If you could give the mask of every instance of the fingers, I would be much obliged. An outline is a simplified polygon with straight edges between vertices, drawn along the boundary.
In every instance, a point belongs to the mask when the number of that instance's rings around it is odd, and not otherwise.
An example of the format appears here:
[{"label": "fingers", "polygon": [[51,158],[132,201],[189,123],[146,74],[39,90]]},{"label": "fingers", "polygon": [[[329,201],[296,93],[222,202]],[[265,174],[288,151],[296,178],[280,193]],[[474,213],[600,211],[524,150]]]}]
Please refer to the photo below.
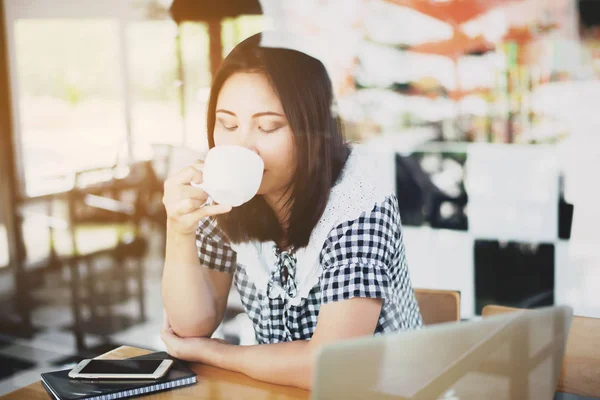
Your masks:
[{"label": "fingers", "polygon": [[203,172],[204,168],[204,161],[202,160],[197,160],[192,166],[196,169],[202,172]]},{"label": "fingers", "polygon": [[171,328],[170,324],[166,311],[166,310],[163,309],[163,316],[162,327],[162,331],[166,331]]},{"label": "fingers", "polygon": [[173,343],[173,337],[170,331],[171,328],[168,329],[161,332],[161,339],[163,342],[167,350],[168,354],[169,354],[177,359],[179,355],[176,348],[175,343]]},{"label": "fingers", "polygon": [[231,206],[223,205],[207,205],[194,212],[193,212],[181,217],[182,222],[186,225],[197,225],[199,221],[205,218],[210,216],[214,216],[226,213],[231,211]]},{"label": "fingers", "polygon": [[205,204],[205,200],[202,200],[189,198],[183,200],[179,203],[177,207],[176,214],[183,215],[191,213],[201,208]]},{"label": "fingers", "polygon": [[200,209],[205,203],[205,201],[196,199],[187,198],[180,201],[172,205],[166,205],[167,214],[171,217],[180,217],[193,212]]},{"label": "fingers", "polygon": [[172,221],[171,228],[181,233],[188,234],[192,234],[196,231],[199,221],[207,217],[219,215],[230,211],[232,207],[223,205],[205,205],[209,196],[203,189],[191,186],[191,182],[198,183],[202,183],[203,179],[202,170],[204,166],[203,162],[198,162],[193,165],[183,169],[172,176],[165,183],[165,189],[163,197],[163,203],[165,207],[169,221]]},{"label": "fingers", "polygon": [[170,184],[188,184],[191,182],[202,183],[203,179],[203,175],[201,169],[203,167],[203,163],[199,162],[193,166],[189,166],[181,170],[170,177],[167,181]]},{"label": "fingers", "polygon": [[[190,180],[187,179],[191,176],[199,176],[201,182],[201,172],[192,167],[188,167],[165,182],[165,189],[163,197],[163,203],[169,216],[173,216],[182,215],[196,210],[206,203],[209,195],[202,189],[190,186]],[[174,183],[183,181],[183,183]]]},{"label": "fingers", "polygon": [[232,207],[228,205],[216,204],[214,205],[209,205],[204,207],[200,210],[198,211],[202,211],[204,215],[203,218],[205,217],[214,216],[227,213],[231,211]]},{"label": "fingers", "polygon": [[208,197],[207,193],[203,189],[194,187],[187,185],[180,185],[179,189],[180,193],[180,198],[184,199],[189,198],[201,200],[205,202]]}]

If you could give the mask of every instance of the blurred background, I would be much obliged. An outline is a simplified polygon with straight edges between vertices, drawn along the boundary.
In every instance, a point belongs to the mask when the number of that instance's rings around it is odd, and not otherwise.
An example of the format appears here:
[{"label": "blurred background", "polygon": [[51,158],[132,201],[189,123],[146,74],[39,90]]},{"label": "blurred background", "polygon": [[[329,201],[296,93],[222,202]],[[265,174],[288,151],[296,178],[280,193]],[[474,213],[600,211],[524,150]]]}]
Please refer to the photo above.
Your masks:
[{"label": "blurred background", "polygon": [[[0,395],[35,381],[41,372],[67,366],[124,344],[159,350],[162,312],[160,285],[163,262],[165,215],[162,206],[162,183],[169,174],[201,157],[206,150],[205,113],[211,78],[225,55],[240,41],[257,32],[271,28],[296,34],[288,45],[320,58],[330,71],[348,139],[366,145],[388,164],[381,177],[395,183],[403,222],[410,271],[414,287],[461,291],[461,318],[477,318],[486,303],[529,308],[555,304],[571,304],[577,315],[600,317],[600,211],[597,188],[600,159],[600,2],[593,0],[245,0],[212,1],[152,0],[1,0],[0,17]],[[217,335],[235,343],[253,344],[254,332],[233,292],[226,317]]]}]

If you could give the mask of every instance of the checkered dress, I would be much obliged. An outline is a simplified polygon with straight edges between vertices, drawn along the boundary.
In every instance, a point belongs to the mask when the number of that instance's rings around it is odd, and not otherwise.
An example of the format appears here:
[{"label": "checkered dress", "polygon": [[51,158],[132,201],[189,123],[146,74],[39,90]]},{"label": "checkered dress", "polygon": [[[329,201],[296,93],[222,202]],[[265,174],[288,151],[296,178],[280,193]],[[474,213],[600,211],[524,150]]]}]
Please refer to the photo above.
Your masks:
[{"label": "checkered dress", "polygon": [[285,290],[292,298],[298,292],[294,278],[296,266],[294,253],[281,252],[273,245],[277,258],[266,293],[261,293],[248,276],[245,266],[237,262],[236,252],[232,249],[212,218],[202,220],[197,231],[196,241],[200,263],[209,268],[234,275],[234,282],[246,311],[253,323],[257,340],[259,344],[311,339],[315,330],[321,305],[356,297],[384,299],[375,334],[380,334],[417,328],[422,325],[421,315],[413,291],[407,266],[396,195],[390,195],[382,203],[374,205],[372,211],[363,213],[359,218],[341,223],[330,232],[320,252],[322,271],[319,281],[300,302],[297,306],[287,304],[284,296],[278,296],[276,290]]}]

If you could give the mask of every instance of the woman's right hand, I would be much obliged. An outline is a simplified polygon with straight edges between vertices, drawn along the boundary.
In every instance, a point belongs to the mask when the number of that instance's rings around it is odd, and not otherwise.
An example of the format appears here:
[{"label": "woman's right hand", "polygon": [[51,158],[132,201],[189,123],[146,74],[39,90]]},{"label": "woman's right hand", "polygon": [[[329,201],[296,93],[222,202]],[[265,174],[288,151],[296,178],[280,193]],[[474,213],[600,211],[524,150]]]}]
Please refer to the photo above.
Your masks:
[{"label": "woman's right hand", "polygon": [[164,184],[164,190],[163,203],[166,209],[168,225],[169,229],[181,235],[190,235],[195,234],[199,221],[205,217],[218,215],[229,212],[232,206],[222,205],[204,205],[208,197],[207,193],[203,189],[191,186],[192,181],[199,184],[203,182],[203,177],[202,172],[203,166],[203,162],[199,162],[194,165],[187,167],[168,178]]}]

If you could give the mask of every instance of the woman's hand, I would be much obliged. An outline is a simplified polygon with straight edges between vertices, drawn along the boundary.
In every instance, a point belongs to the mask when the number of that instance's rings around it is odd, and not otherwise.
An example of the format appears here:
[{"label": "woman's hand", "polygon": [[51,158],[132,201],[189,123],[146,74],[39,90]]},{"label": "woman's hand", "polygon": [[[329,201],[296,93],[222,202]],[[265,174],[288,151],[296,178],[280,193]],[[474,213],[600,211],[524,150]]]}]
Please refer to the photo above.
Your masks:
[{"label": "woman's hand", "polygon": [[200,220],[206,217],[226,213],[231,210],[231,206],[219,205],[205,205],[208,195],[203,189],[191,186],[191,182],[199,184],[203,182],[203,177],[202,172],[203,166],[203,162],[198,162],[192,166],[187,167],[168,178],[165,182],[163,201],[167,214],[168,227],[175,232],[185,236],[194,234]]}]

